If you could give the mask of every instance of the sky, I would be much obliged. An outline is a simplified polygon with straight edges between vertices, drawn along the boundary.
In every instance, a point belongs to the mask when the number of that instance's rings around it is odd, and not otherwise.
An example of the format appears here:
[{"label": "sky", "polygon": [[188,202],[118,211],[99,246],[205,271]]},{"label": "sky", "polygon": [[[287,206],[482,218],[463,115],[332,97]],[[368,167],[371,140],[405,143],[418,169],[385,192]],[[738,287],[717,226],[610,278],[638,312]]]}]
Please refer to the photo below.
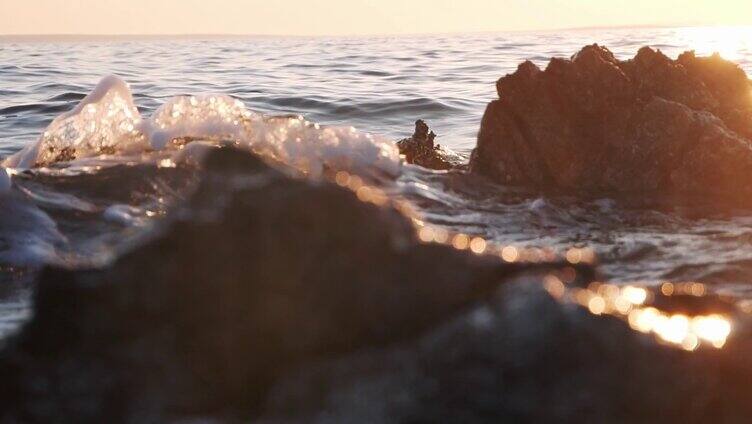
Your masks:
[{"label": "sky", "polygon": [[441,33],[555,29],[568,28],[657,25],[752,25],[752,0],[506,0],[101,0],[0,0],[0,34],[260,34],[283,35],[335,35]]}]

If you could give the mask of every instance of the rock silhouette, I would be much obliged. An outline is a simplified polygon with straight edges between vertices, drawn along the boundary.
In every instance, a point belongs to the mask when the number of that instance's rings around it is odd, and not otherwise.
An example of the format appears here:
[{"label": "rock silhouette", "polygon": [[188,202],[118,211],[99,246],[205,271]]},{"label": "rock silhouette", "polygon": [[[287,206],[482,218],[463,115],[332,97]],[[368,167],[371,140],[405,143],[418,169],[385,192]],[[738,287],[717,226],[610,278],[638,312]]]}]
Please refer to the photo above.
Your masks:
[{"label": "rock silhouette", "polygon": [[605,47],[591,44],[569,59],[553,58],[543,71],[530,61],[522,63],[515,72],[500,79],[497,84],[499,98],[488,105],[482,121],[477,144],[471,159],[471,170],[503,183],[576,193],[655,193],[672,196],[707,195],[736,202],[747,200],[752,192],[752,184],[748,184],[752,169],[752,86],[743,70],[717,55],[702,58],[689,51],[674,60],[645,46],[632,60],[620,61]]},{"label": "rock silhouette", "polygon": [[415,130],[412,136],[398,141],[397,144],[401,154],[405,155],[405,159],[408,163],[422,166],[426,168],[441,170],[446,170],[458,167],[439,146],[434,144],[436,135],[423,120],[417,120],[415,124]]},{"label": "rock silhouette", "polygon": [[384,345],[415,336],[492,293],[508,277],[526,269],[526,265],[506,264],[497,257],[481,256],[442,245],[420,244],[410,220],[394,208],[359,201],[353,192],[333,184],[292,177],[248,153],[225,148],[214,151],[205,161],[202,180],[191,197],[137,245],[125,250],[114,263],[99,268],[71,270],[50,266],[38,278],[34,317],[0,354],[0,422],[164,422],[169,417],[223,413],[251,414],[278,376],[306,362],[367,347]]}]

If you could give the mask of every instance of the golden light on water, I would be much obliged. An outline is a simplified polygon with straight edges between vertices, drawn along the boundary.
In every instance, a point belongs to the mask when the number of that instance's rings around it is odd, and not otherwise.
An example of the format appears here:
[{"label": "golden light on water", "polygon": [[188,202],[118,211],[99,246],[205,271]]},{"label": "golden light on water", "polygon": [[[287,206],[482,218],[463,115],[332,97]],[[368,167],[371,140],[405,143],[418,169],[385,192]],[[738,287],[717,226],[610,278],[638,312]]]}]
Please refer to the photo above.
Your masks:
[{"label": "golden light on water", "polygon": [[676,35],[677,41],[684,45],[692,46],[698,56],[708,56],[716,53],[720,54],[723,58],[734,61],[741,59],[745,55],[752,51],[752,27],[694,27],[692,28],[684,28],[678,29]]},{"label": "golden light on water", "polygon": [[481,254],[485,252],[487,243],[486,242],[483,238],[479,237],[476,237],[471,240],[470,244],[470,248],[472,252],[477,254]]},{"label": "golden light on water", "polygon": [[[357,175],[349,173],[345,171],[339,171],[334,174],[333,179],[334,183],[344,188],[347,188],[354,192],[356,196],[360,201],[374,204],[378,206],[383,206],[389,202],[389,197],[383,190],[377,187],[366,184],[362,178]],[[394,203],[395,208],[403,211],[407,216],[411,216],[408,205],[398,202]]]},{"label": "golden light on water", "polygon": [[448,242],[449,236],[449,235],[448,231],[440,228],[437,228],[433,229],[433,241],[439,243],[443,244]]},{"label": "golden light on water", "polygon": [[565,257],[570,264],[588,263],[592,263],[595,258],[595,254],[593,250],[589,248],[571,248],[565,253]]},{"label": "golden light on water", "polygon": [[695,317],[692,321],[692,328],[699,338],[712,343],[715,347],[722,347],[731,332],[731,323],[727,319],[720,315],[711,315],[709,316],[705,316]]},{"label": "golden light on water", "polygon": [[688,350],[695,350],[702,342],[706,342],[716,348],[722,348],[731,332],[731,323],[729,319],[719,314],[705,315],[691,317],[681,314],[669,315],[654,308],[650,307],[642,309],[636,309],[630,312],[628,320],[631,327],[636,330],[645,333],[653,333],[663,340],[680,346]]},{"label": "golden light on water", "polygon": [[684,315],[678,314],[668,317],[662,314],[658,314],[654,324],[653,331],[661,338],[666,341],[677,344],[682,344],[684,340],[688,337],[690,329],[689,326],[689,318]]},{"label": "golden light on water", "polygon": [[544,288],[548,291],[550,295],[556,299],[560,299],[566,293],[566,288],[563,282],[557,277],[553,275],[547,275],[544,279]]},{"label": "golden light on water", "polygon": [[[688,350],[694,350],[705,344],[719,349],[724,346],[732,330],[731,319],[721,314],[711,314],[691,316],[681,313],[670,313],[645,304],[654,296],[647,288],[631,285],[621,286],[605,283],[592,283],[586,288],[569,287],[552,274],[544,279],[543,286],[555,299],[574,302],[581,305],[594,315],[608,314],[625,319],[633,330],[647,334],[653,334],[660,341]],[[695,296],[703,296],[706,292],[705,286],[699,283],[664,283],[661,287],[661,293],[673,292],[677,285],[685,293]]]},{"label": "golden light on water", "polygon": [[601,315],[604,311],[605,313],[606,303],[605,299],[600,296],[596,295],[591,297],[588,301],[587,306],[590,312],[596,315]]},{"label": "golden light on water", "polygon": [[335,176],[335,182],[340,186],[345,187],[348,185],[350,176],[348,172],[342,171],[338,171]]},{"label": "golden light on water", "polygon": [[432,228],[427,226],[424,226],[419,229],[418,234],[419,239],[423,242],[426,243],[432,242],[434,239],[434,233]]},{"label": "golden light on water", "polygon": [[649,306],[648,308],[629,311],[628,318],[629,325],[636,330],[645,333],[649,333],[654,328],[656,319],[660,314],[658,310]]},{"label": "golden light on water", "polygon": [[[573,302],[582,306],[592,315],[610,315],[622,318],[634,330],[641,333],[654,335],[659,341],[690,351],[706,346],[721,349],[732,332],[731,318],[718,313],[691,316],[686,314],[663,311],[650,304],[658,296],[670,297],[679,295],[697,297],[704,297],[707,293],[706,285],[696,282],[664,282],[654,290],[634,284],[619,285],[603,282],[592,282],[585,288],[571,286],[578,274],[574,266],[564,266],[557,273],[547,275],[543,280],[543,287],[553,298],[563,302]],[[452,233],[446,229],[428,224],[419,219],[407,201],[396,199],[390,203],[411,218],[415,226],[418,240],[423,243],[436,243],[448,245],[458,250],[467,250],[478,255],[494,255],[504,262],[511,263],[521,262],[536,263],[544,261],[552,262],[563,257],[571,265],[594,263],[596,254],[592,249],[575,247],[568,249],[558,256],[553,250],[496,245],[483,238],[462,233]],[[342,170],[328,176],[338,185],[353,191],[359,200],[381,206],[390,201],[389,196],[379,188],[369,185],[359,176]]]},{"label": "golden light on water", "polygon": [[516,262],[519,257],[519,253],[517,249],[513,246],[505,246],[501,251],[501,256],[504,261],[509,262]]},{"label": "golden light on water", "polygon": [[697,282],[666,282],[660,285],[660,291],[664,296],[681,295],[689,295],[699,297],[706,295],[707,290],[704,284]]},{"label": "golden light on water", "polygon": [[369,202],[380,206],[386,204],[388,198],[386,194],[381,190],[375,187],[363,185],[356,190],[356,195],[358,199],[365,202]]},{"label": "golden light on water", "polygon": [[[543,279],[543,287],[553,298],[563,301],[572,301],[583,306],[593,315],[611,315],[623,318],[633,330],[647,334],[653,334],[658,340],[692,352],[705,344],[719,349],[724,346],[732,330],[731,319],[721,314],[714,314],[690,316],[680,313],[671,313],[646,305],[657,295],[647,288],[634,285],[619,285],[607,283],[593,282],[587,288],[571,287],[567,286],[577,277],[574,268],[565,267],[557,275],[549,274]],[[505,262],[512,263],[533,258],[537,260],[552,258],[539,249],[522,249],[511,245],[499,247],[488,244],[482,237],[471,237],[465,234],[459,233],[451,237],[451,245],[458,250],[469,250],[478,255],[496,249],[500,258]],[[700,297],[707,295],[707,289],[704,284],[696,282],[666,282],[659,286],[660,296],[685,295]],[[450,238],[445,230],[425,225],[418,229],[418,238],[424,242],[436,242],[439,237],[445,241]],[[565,258],[573,264],[594,260],[594,252],[589,249],[572,248],[565,252]]]},{"label": "golden light on water", "polygon": [[[459,233],[452,233],[446,229],[428,224],[419,219],[414,217],[413,222],[416,227],[418,240],[423,243],[430,243],[447,244],[458,250],[468,250],[477,255],[489,254],[496,255],[504,261],[509,263],[520,262],[532,263],[551,262],[562,258],[556,252],[550,249],[528,248],[517,247],[512,245],[503,246],[490,243],[482,237]],[[585,263],[594,259],[594,254],[591,249],[576,249],[583,252],[577,261]],[[341,186],[351,188],[348,180],[340,171],[335,177],[335,181]],[[355,193],[359,193],[364,187],[360,187]]]},{"label": "golden light on water", "polygon": [[643,304],[647,298],[647,289],[630,286],[625,286],[621,291],[621,295],[623,299],[632,304],[637,305]]},{"label": "golden light on water", "polygon": [[452,242],[453,247],[459,250],[463,250],[468,248],[469,244],[469,238],[467,235],[463,234],[459,234],[455,235]]},{"label": "golden light on water", "polygon": [[167,158],[159,161],[157,165],[160,168],[174,168],[177,166],[175,162],[171,159]]}]

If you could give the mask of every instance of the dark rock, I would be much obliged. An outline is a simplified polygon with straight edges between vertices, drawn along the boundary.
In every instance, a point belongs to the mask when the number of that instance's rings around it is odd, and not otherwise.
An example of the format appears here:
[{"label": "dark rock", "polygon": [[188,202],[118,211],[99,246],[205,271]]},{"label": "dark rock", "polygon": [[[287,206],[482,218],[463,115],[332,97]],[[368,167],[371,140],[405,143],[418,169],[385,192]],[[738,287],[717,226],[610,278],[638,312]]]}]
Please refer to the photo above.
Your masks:
[{"label": "dark rock", "polygon": [[748,333],[743,335],[720,350],[713,349],[688,352],[655,343],[651,337],[631,330],[620,320],[610,317],[597,317],[578,307],[558,303],[525,277],[501,287],[497,296],[429,332],[417,340],[384,349],[369,349],[341,358],[309,365],[279,380],[273,391],[264,422],[357,422],[386,423],[399,422],[422,423],[446,422],[479,423],[519,422],[524,423],[662,423],[745,422],[751,413],[749,380],[752,376]]},{"label": "dark rock", "polygon": [[489,103],[482,121],[477,146],[471,159],[471,170],[503,183],[576,193],[604,193],[653,192],[663,195],[682,197],[696,193],[734,201],[746,201],[752,193],[749,177],[752,167],[752,85],[742,69],[718,56],[698,58],[690,51],[673,61],[658,51],[643,47],[633,60],[619,61],[604,47],[593,45],[584,48],[569,60],[553,58],[544,71],[529,61],[521,64],[516,72],[500,79],[496,85],[500,99]]},{"label": "dark rock", "polygon": [[360,202],[352,192],[332,184],[293,178],[249,154],[226,148],[213,152],[206,160],[204,174],[190,201],[177,209],[144,240],[123,252],[114,263],[99,268],[74,270],[51,266],[43,270],[37,284],[34,317],[18,335],[8,340],[0,356],[0,422],[160,422],[180,416],[251,416],[279,375],[307,362],[371,346],[380,346],[411,338],[445,320],[477,300],[488,296],[504,279],[527,266],[503,264],[498,258],[476,255],[445,246],[420,244],[410,221],[392,207]]},{"label": "dark rock", "polygon": [[[752,413],[748,383],[752,377],[750,337],[742,321],[723,349],[702,349],[692,353],[654,343],[653,337],[632,331],[621,319],[593,316],[580,307],[555,301],[537,283],[554,265],[502,265],[499,259],[417,242],[412,224],[397,210],[358,201],[351,192],[331,184],[294,178],[251,155],[226,148],[216,150],[205,160],[200,183],[188,202],[172,212],[146,239],[126,250],[115,263],[95,269],[46,268],[39,279],[33,319],[0,351],[0,423],[175,422],[203,417],[222,422],[367,422],[380,423],[403,422],[743,422]],[[675,311],[707,313],[708,299],[679,297],[683,307]],[[590,282],[592,269],[584,267],[577,274]]]},{"label": "dark rock", "polygon": [[398,141],[397,144],[401,154],[405,156],[405,160],[409,163],[419,165],[427,168],[439,170],[446,170],[455,168],[460,165],[451,160],[450,155],[442,149],[440,145],[435,145],[434,142],[436,135],[423,120],[417,120],[415,124],[415,129],[414,133],[411,137]]}]

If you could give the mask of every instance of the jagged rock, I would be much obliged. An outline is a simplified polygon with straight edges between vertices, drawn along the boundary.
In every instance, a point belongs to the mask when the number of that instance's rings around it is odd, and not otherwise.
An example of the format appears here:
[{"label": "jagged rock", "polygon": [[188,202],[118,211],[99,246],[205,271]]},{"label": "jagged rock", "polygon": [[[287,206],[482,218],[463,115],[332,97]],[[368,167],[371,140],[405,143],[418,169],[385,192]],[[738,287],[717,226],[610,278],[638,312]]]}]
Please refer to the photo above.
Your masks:
[{"label": "jagged rock", "polygon": [[408,163],[419,165],[427,168],[439,170],[446,170],[458,167],[458,164],[452,162],[448,156],[443,150],[440,145],[435,145],[434,142],[436,135],[423,120],[417,120],[415,124],[415,130],[412,136],[398,141],[397,144],[401,154],[405,155],[405,159]]},{"label": "jagged rock", "polygon": [[446,246],[419,244],[410,221],[394,208],[359,201],[352,192],[332,184],[293,178],[249,154],[225,148],[213,152],[206,160],[202,181],[188,202],[176,210],[140,243],[125,250],[114,263],[99,268],[71,270],[53,266],[44,269],[38,279],[33,318],[16,337],[9,339],[0,355],[0,422],[162,422],[179,416],[251,414],[280,374],[306,362],[371,346],[379,346],[415,336],[489,294],[506,278],[526,266],[502,263],[497,257],[475,255]]},{"label": "jagged rock", "polygon": [[500,79],[497,84],[499,98],[488,105],[481,124],[477,146],[471,158],[471,170],[503,183],[576,193],[641,193],[652,192],[672,196],[703,194],[734,200],[746,200],[752,193],[752,184],[748,184],[752,169],[752,85],[742,69],[718,56],[699,58],[689,51],[673,61],[658,51],[645,47],[632,60],[619,61],[604,47],[593,45],[584,48],[569,60],[553,58],[544,71],[529,61],[521,64],[516,72]]}]

